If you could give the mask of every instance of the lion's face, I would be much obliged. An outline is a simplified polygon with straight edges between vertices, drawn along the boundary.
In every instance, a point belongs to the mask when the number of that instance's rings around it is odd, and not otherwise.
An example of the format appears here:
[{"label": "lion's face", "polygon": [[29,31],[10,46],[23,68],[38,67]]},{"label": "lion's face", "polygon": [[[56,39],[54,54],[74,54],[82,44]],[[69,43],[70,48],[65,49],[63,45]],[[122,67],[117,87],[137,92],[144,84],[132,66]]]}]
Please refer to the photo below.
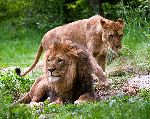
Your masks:
[{"label": "lion's face", "polygon": [[61,54],[54,56],[50,56],[47,58],[46,65],[47,75],[50,80],[54,79],[54,81],[58,81],[60,78],[60,77],[64,76],[64,75],[67,71],[70,65],[71,61],[70,62],[69,57],[65,56],[63,55],[65,54]]},{"label": "lion's face", "polygon": [[53,46],[47,51],[45,61],[45,73],[47,77],[50,80],[48,81],[54,82],[64,79],[65,79],[66,76],[68,77],[70,77],[66,75],[68,75],[72,76],[71,75],[75,73],[75,71],[74,67],[76,67],[75,56],[72,54],[71,53],[70,49],[67,49],[67,48],[60,45],[59,46],[61,47],[58,47],[58,45],[55,46],[55,45]]},{"label": "lion's face", "polygon": [[112,49],[113,51],[118,52],[118,50],[122,48],[121,40],[122,40],[123,35],[123,31],[124,25],[123,21],[119,20],[117,22],[113,22],[113,20],[111,23],[107,23],[103,21],[104,22],[101,22],[105,30],[103,31],[102,38],[103,40],[106,44],[108,48],[108,49]]}]

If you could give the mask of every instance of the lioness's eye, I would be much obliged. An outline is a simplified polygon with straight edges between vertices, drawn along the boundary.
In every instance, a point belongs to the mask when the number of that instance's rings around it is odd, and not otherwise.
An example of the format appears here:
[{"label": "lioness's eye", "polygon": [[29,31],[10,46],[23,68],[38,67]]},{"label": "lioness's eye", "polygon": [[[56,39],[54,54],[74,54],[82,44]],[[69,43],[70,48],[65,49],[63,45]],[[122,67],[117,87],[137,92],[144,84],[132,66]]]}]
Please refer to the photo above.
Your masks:
[{"label": "lioness's eye", "polygon": [[109,37],[113,37],[113,35],[111,34],[109,34]]},{"label": "lioness's eye", "polygon": [[122,34],[118,36],[120,37],[124,36],[122,35]]}]

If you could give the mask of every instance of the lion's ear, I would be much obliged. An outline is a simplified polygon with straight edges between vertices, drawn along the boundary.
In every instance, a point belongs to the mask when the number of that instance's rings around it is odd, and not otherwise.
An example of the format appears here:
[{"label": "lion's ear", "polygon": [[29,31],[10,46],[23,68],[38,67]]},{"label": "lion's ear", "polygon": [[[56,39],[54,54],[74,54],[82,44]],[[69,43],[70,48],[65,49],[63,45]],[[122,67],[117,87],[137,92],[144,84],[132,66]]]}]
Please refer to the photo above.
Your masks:
[{"label": "lion's ear", "polygon": [[107,22],[106,24],[106,20],[105,22],[102,18],[100,21],[102,28],[106,29],[109,28],[109,24]]},{"label": "lion's ear", "polygon": [[124,27],[124,20],[121,18],[120,18],[116,21],[123,27]]},{"label": "lion's ear", "polygon": [[77,44],[71,44],[70,47],[71,45],[71,49],[69,53],[77,57],[78,57],[78,54],[83,51],[81,48],[79,48]]}]

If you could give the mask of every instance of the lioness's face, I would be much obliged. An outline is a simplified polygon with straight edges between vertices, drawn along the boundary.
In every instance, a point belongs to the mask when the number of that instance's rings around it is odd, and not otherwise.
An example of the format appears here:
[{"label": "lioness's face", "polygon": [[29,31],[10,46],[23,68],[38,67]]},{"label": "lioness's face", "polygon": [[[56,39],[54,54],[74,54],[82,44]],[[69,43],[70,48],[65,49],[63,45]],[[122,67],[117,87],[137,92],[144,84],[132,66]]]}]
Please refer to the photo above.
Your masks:
[{"label": "lioness's face", "polygon": [[118,30],[115,30],[110,29],[106,30],[103,34],[103,37],[105,40],[107,44],[108,48],[108,49],[112,49],[113,51],[118,52],[118,50],[122,48],[122,43],[121,42],[123,34],[123,33],[122,29]]},{"label": "lioness's face", "polygon": [[113,22],[113,21],[107,23],[107,22],[102,20],[100,21],[102,26],[104,29],[103,33],[102,34],[102,38],[103,42],[107,45],[108,49],[111,49],[116,52],[120,49],[121,49],[122,45],[121,42],[123,34],[124,24],[125,23],[121,20],[119,18],[117,22]]},{"label": "lioness's face", "polygon": [[46,74],[49,80],[49,81],[53,82],[57,81],[66,73],[69,68],[68,69],[69,65],[70,67],[71,59],[68,58],[70,57],[63,55],[65,54],[58,54],[55,56],[48,56],[46,60]]}]

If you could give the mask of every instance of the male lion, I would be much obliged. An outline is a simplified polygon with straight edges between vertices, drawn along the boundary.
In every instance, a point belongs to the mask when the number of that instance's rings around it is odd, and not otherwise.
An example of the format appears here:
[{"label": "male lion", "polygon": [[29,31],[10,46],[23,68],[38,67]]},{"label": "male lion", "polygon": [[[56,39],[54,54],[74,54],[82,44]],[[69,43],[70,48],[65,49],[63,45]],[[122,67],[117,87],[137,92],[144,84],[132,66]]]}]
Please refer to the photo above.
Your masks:
[{"label": "male lion", "polygon": [[[36,57],[34,62],[30,68],[25,72],[21,74],[21,73],[20,69],[16,69],[17,74],[21,76],[23,76],[25,75],[33,69],[38,62],[42,52],[43,52],[44,49],[46,51],[53,41],[53,39],[61,39],[73,41],[75,43],[76,43],[86,50],[90,55],[91,64],[92,64],[95,69],[95,73],[98,77],[98,78],[104,82],[107,82],[105,74],[102,72],[105,71],[105,65],[107,49],[110,48],[116,52],[122,47],[121,42],[123,31],[124,24],[122,20],[119,20],[116,22],[106,19],[98,15],[97,15],[87,19],[85,19],[77,21],[61,26],[55,28],[47,32],[44,36],[41,43]],[[96,58],[96,62],[95,60]],[[102,70],[101,68],[102,66]]]},{"label": "male lion", "polygon": [[93,78],[90,73],[93,73],[93,68],[90,62],[89,56],[86,52],[82,50],[76,45],[65,41],[66,42],[59,43],[55,42],[54,44],[49,47],[45,54],[45,57],[44,76],[41,77],[37,79],[31,88],[31,90],[21,99],[14,104],[21,103],[37,102],[42,101],[48,97],[50,102],[59,103],[65,102],[68,103],[76,103],[88,101],[96,99],[95,98],[93,88]]}]

